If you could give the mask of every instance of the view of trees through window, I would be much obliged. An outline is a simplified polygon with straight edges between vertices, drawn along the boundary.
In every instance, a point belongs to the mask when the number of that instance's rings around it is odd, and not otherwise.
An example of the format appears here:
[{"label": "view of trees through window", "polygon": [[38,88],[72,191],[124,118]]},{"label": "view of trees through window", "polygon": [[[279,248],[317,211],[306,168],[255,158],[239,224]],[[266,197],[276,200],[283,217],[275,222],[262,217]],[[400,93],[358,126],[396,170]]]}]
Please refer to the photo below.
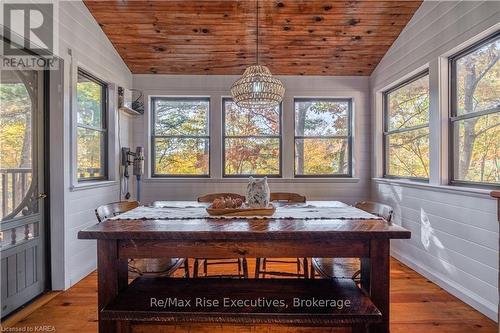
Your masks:
[{"label": "view of trees through window", "polygon": [[385,93],[384,94],[385,134],[385,175],[399,177],[429,179],[429,77],[426,72],[413,78],[409,81]]},{"label": "view of trees through window", "polygon": [[37,86],[38,75],[37,71],[3,71],[0,80],[0,131],[1,135],[0,144],[0,173],[2,177],[0,184],[0,219],[3,219],[12,212],[21,201],[31,184],[32,178],[32,146],[34,121],[37,113],[38,84]]},{"label": "view of trees through window", "polygon": [[351,124],[351,100],[325,99],[295,99],[295,174],[301,176],[350,176]]},{"label": "view of trees through window", "polygon": [[13,72],[2,73],[2,80],[0,84],[0,129],[2,137],[1,144],[0,164],[2,169],[13,168],[31,168],[31,128],[32,106],[30,94],[26,86],[18,76]]},{"label": "view of trees through window", "polygon": [[153,176],[209,176],[209,114],[210,100],[206,98],[177,98],[156,97],[152,98],[153,123],[152,130]]},{"label": "view of trees through window", "polygon": [[80,70],[79,70],[76,90],[77,98],[77,141],[76,145],[77,157],[77,176],[78,180],[102,179],[106,177],[107,170],[106,161],[107,148],[106,111],[107,86],[101,82]]},{"label": "view of trees through window", "polygon": [[224,174],[228,176],[249,175],[259,175],[276,176],[281,174],[280,166],[281,140],[281,107],[277,107],[272,109],[241,109],[230,99],[223,99],[224,125]]},{"label": "view of trees through window", "polygon": [[499,184],[500,180],[500,61],[500,38],[498,34],[494,39],[485,42],[452,59],[453,83],[452,87],[454,95],[452,115],[454,152],[453,171],[454,180],[472,182]]}]

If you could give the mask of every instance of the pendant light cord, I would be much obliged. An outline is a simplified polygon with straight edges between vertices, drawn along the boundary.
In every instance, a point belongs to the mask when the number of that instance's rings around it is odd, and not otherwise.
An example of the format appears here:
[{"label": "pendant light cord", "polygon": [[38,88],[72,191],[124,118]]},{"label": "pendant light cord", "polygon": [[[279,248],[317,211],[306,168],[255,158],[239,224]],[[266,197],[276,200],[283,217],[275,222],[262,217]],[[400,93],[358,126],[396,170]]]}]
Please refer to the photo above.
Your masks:
[{"label": "pendant light cord", "polygon": [[256,0],[256,38],[257,36],[256,45],[256,60],[258,66],[259,64],[259,0]]}]

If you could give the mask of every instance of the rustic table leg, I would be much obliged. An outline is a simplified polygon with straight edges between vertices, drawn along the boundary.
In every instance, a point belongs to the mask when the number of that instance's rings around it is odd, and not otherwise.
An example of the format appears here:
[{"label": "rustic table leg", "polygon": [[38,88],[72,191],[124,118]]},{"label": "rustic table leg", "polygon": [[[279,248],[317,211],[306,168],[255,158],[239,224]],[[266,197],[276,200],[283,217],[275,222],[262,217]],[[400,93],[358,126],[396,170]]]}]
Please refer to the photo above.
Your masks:
[{"label": "rustic table leg", "polygon": [[[369,291],[370,297],[373,302],[382,313],[382,322],[379,324],[374,324],[370,326],[370,333],[389,333],[389,321],[390,323],[389,310],[390,264],[390,255],[389,251],[390,247],[390,241],[386,239],[382,239],[380,240],[371,240],[370,245],[369,274],[369,281],[365,281],[364,284],[369,283]],[[366,267],[362,267],[362,272],[367,270]],[[367,262],[363,263],[363,260],[361,265],[366,266]]]},{"label": "rustic table leg", "polygon": [[308,258],[305,257],[303,258],[304,274],[303,274],[305,278],[309,279],[310,278],[309,267],[309,263]]},{"label": "rustic table leg", "polygon": [[198,278],[199,261],[196,257],[194,260],[193,269],[193,278]]},{"label": "rustic table leg", "polygon": [[360,280],[361,286],[367,293],[370,293],[370,258],[360,258],[361,268]]},{"label": "rustic table leg", "polygon": [[189,259],[187,258],[185,258],[184,265],[184,278],[187,278],[191,277],[188,275],[190,275],[189,270]]},{"label": "rustic table leg", "polygon": [[245,258],[242,259],[242,264],[243,274],[244,278],[248,278],[248,266],[247,259]]},{"label": "rustic table leg", "polygon": [[116,240],[98,240],[97,242],[98,264],[98,304],[99,326],[99,333],[117,333],[117,323],[113,321],[107,321],[101,320],[101,311],[109,302],[115,298],[119,291],[127,286],[127,261],[123,259],[118,259],[118,244]]},{"label": "rustic table leg", "polygon": [[255,277],[257,280],[260,276],[260,270],[261,262],[260,258],[257,257],[256,259],[255,270]]}]

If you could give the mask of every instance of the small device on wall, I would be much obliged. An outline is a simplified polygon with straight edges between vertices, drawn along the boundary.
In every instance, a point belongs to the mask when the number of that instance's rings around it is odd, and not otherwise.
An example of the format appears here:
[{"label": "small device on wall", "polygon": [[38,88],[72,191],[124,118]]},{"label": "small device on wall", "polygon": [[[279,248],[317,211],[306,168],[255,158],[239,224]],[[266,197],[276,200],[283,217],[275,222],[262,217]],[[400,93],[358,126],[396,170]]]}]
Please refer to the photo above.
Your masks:
[{"label": "small device on wall", "polygon": [[133,115],[144,115],[144,110],[143,95],[142,91],[136,90],[132,90],[121,87],[118,87],[118,103],[119,109]]},{"label": "small device on wall", "polygon": [[141,199],[141,193],[140,191],[141,187],[140,181],[144,172],[144,148],[139,145],[133,153],[129,147],[121,147],[121,165],[123,166],[122,183],[122,193],[126,200],[130,199],[131,195],[128,189],[130,175],[128,169],[129,166],[132,165],[132,171],[134,176],[136,176],[136,192],[137,200],[140,201]]}]

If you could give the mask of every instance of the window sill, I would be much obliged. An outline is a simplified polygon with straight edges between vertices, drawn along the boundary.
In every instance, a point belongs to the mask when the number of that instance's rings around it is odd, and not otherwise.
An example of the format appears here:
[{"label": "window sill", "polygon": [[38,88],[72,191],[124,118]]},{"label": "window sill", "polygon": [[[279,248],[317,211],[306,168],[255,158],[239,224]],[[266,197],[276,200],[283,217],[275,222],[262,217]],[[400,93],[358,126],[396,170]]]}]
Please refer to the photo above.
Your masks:
[{"label": "window sill", "polygon": [[424,189],[431,190],[439,192],[471,196],[483,198],[491,198],[490,196],[491,190],[487,189],[468,187],[461,186],[441,185],[436,185],[423,182],[408,180],[401,179],[379,178],[372,178],[373,183],[386,184],[392,184],[400,186],[420,189]]},{"label": "window sill", "polygon": [[[148,178],[142,179],[144,183],[212,183],[235,183],[248,184],[248,178],[162,178],[156,177],[154,178]],[[268,183],[328,183],[357,183],[361,180],[358,178],[351,178],[341,177],[335,178],[268,178]]]},{"label": "window sill", "polygon": [[91,181],[74,184],[70,187],[70,191],[75,192],[73,191],[78,191],[96,188],[114,186],[114,185],[118,185],[118,181],[112,180],[108,180],[104,181]]}]

